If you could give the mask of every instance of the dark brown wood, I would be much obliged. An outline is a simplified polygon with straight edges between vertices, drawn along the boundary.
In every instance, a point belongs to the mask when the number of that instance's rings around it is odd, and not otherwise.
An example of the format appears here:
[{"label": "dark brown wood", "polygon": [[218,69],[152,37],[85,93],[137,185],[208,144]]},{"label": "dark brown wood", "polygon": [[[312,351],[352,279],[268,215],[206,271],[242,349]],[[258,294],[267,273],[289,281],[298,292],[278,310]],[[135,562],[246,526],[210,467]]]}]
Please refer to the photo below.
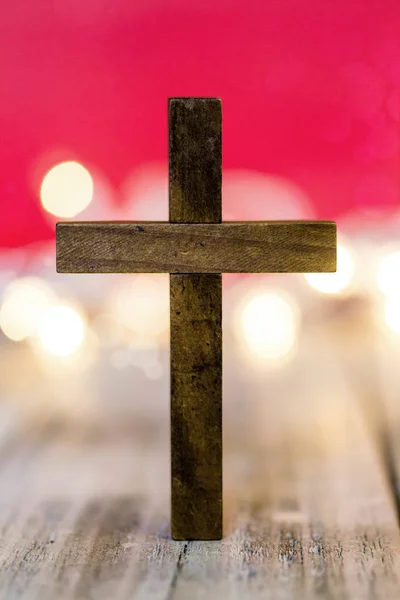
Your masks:
[{"label": "dark brown wood", "polygon": [[[222,538],[222,279],[220,274],[170,274],[171,350],[171,491],[172,535],[174,539],[216,540]],[[190,231],[186,248],[172,240],[167,244],[175,256],[173,271],[191,273],[187,257],[211,256],[206,237],[198,227],[220,227],[221,215],[221,104],[218,99],[176,98],[169,101],[169,134],[170,220],[178,224],[170,225],[176,232]],[[207,272],[204,263],[196,271]],[[209,225],[193,225],[199,221]]]},{"label": "dark brown wood", "polygon": [[169,98],[169,216],[171,222],[180,223],[220,223],[222,216],[221,189],[222,149],[221,138],[222,132],[221,101],[217,98]]},{"label": "dark brown wood", "polygon": [[273,222],[221,223],[221,101],[215,98],[171,98],[169,102],[169,131],[170,223],[127,223],[121,222],[99,223],[62,223],[57,226],[57,268],[58,272],[96,273],[170,272],[171,294],[171,433],[172,463],[172,534],[175,539],[219,539],[222,534],[222,342],[221,315],[221,272],[331,272],[336,270],[336,225],[331,222]]},{"label": "dark brown wood", "polygon": [[225,272],[331,272],[336,270],[336,223],[319,221],[282,221],[278,222],[227,222],[216,224],[180,224],[147,222],[135,223],[60,223],[57,228],[57,268],[59,272],[127,273],[138,272],[212,273]]},{"label": "dark brown wood", "polygon": [[222,288],[221,275],[213,274],[201,275],[171,275],[170,287],[171,309],[171,406],[172,535],[174,539],[220,539],[222,535],[222,339],[221,308]]}]

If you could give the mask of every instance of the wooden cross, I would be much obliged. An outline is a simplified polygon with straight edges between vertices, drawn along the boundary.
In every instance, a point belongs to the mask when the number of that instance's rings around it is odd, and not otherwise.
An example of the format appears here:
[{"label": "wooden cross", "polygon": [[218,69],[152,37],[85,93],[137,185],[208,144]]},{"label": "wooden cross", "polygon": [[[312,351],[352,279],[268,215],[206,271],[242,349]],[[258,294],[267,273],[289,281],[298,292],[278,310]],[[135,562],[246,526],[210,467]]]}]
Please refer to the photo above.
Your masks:
[{"label": "wooden cross", "polygon": [[170,98],[169,105],[169,222],[67,222],[57,224],[57,271],[61,273],[170,273],[171,361],[171,468],[172,490],[172,535],[174,539],[220,539],[222,535],[222,302],[221,272],[332,272],[336,270],[336,225],[331,221],[221,222],[221,101],[216,98]]}]

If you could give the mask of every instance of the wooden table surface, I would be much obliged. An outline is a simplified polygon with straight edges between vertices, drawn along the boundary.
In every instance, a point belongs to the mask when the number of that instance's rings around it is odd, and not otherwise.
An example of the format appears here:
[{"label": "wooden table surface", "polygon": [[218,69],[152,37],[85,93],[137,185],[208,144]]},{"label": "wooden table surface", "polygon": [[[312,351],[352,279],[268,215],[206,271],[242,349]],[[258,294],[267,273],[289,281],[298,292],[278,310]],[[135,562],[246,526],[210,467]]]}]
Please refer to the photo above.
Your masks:
[{"label": "wooden table surface", "polygon": [[113,371],[101,365],[90,375],[42,376],[24,347],[8,344],[0,346],[1,407],[0,412],[0,599],[54,600],[195,599],[398,599],[400,595],[400,543],[397,492],[397,459],[400,455],[397,433],[400,429],[396,406],[400,396],[399,349],[377,339],[352,317],[332,315],[324,329],[316,316],[302,337],[297,356],[283,369],[273,373],[246,370],[225,339],[224,386],[224,539],[219,542],[175,542],[170,539],[169,468],[168,355],[162,357],[167,371],[161,380],[149,382],[136,370]]}]

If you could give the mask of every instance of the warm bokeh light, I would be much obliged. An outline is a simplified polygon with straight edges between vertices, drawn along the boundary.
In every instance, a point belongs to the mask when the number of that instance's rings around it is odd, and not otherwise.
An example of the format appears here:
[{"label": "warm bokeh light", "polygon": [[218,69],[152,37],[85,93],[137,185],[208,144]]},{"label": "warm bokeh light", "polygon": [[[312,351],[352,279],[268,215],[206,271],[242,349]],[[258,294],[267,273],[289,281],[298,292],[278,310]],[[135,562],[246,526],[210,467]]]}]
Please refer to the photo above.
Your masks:
[{"label": "warm bokeh light", "polygon": [[4,294],[4,299],[0,311],[0,326],[5,335],[12,340],[17,341],[21,341],[34,333],[37,328],[45,310],[54,304],[56,300],[55,296],[49,285],[41,279],[36,277],[26,277],[12,281],[6,288]]},{"label": "warm bokeh light", "polygon": [[154,381],[157,380],[161,379],[164,373],[164,370],[162,364],[158,362],[145,368],[145,374],[147,378]]},{"label": "warm bokeh light", "polygon": [[394,294],[400,297],[400,250],[386,255],[381,260],[378,266],[377,281],[379,290],[386,295],[390,295]]},{"label": "warm bokeh light", "polygon": [[271,220],[294,219],[311,219],[315,216],[311,202],[306,193],[291,180],[271,174],[260,173],[248,170],[228,170],[224,172],[222,187],[223,203],[223,219],[228,220]]},{"label": "warm bokeh light", "polygon": [[54,166],[46,175],[43,180],[40,193],[42,204],[46,211],[58,217],[69,218],[73,217],[84,210],[91,202],[93,195],[93,181],[91,176],[87,169],[77,162],[69,161]]},{"label": "warm bokeh light", "polygon": [[279,361],[287,355],[295,346],[298,324],[297,311],[291,302],[278,292],[267,291],[256,293],[246,298],[239,309],[238,330],[242,342],[253,357],[275,361]]},{"label": "warm bokeh light", "polygon": [[125,180],[122,184],[120,190],[121,195],[124,200],[123,210],[124,212],[124,219],[137,221],[154,220],[169,221],[168,194],[168,165],[164,163],[144,163],[137,167]]},{"label": "warm bokeh light", "polygon": [[133,366],[145,371],[159,364],[159,345],[155,340],[147,337],[143,338],[138,337],[127,346],[121,347],[113,351],[110,357],[111,364],[117,369],[122,369]]},{"label": "warm bokeh light", "polygon": [[130,277],[124,280],[122,284],[115,290],[111,298],[110,311],[117,323],[136,335],[145,338],[151,338],[160,335],[168,329],[169,320],[168,287],[169,281],[168,276],[139,275],[134,278]]},{"label": "warm bokeh light", "polygon": [[338,294],[343,292],[349,288],[352,282],[354,275],[354,261],[352,256],[348,249],[341,245],[338,245],[337,252],[337,271],[334,273],[308,273],[304,275],[305,279],[312,288],[320,292],[327,294]]},{"label": "warm bokeh light", "polygon": [[51,355],[65,357],[71,355],[80,347],[84,340],[85,336],[85,324],[83,318],[74,308],[64,305],[52,307],[45,312],[39,325],[38,330],[38,335],[42,344]]},{"label": "warm bokeh light", "polygon": [[390,330],[396,334],[400,335],[400,296],[395,296],[388,297],[385,304],[385,310],[384,315],[386,324]]}]

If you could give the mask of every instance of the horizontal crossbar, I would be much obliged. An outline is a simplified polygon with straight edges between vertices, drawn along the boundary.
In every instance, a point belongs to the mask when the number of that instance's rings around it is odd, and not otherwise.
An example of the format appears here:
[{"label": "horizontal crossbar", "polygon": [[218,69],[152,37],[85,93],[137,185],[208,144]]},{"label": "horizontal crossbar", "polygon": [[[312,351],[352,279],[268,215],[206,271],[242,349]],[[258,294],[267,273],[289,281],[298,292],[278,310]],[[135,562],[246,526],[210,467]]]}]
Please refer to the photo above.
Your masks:
[{"label": "horizontal crossbar", "polygon": [[64,273],[201,273],[334,272],[336,268],[336,223],[325,221],[281,221],[247,222],[225,222],[217,224],[178,224],[166,222],[66,222],[57,224],[57,272]]}]

